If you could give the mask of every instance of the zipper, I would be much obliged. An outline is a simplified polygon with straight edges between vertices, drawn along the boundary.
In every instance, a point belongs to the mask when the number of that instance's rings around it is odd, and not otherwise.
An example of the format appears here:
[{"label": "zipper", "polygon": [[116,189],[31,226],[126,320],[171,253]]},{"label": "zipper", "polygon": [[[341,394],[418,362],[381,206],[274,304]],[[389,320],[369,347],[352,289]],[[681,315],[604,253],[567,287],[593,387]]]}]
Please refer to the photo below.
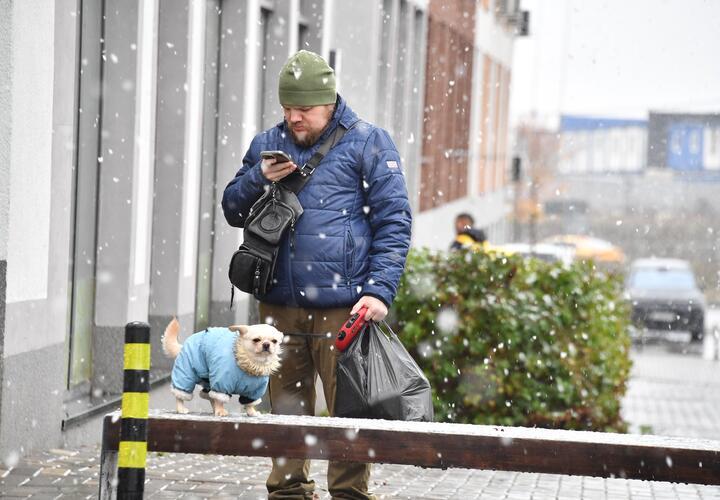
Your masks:
[{"label": "zipper", "polygon": [[353,270],[353,257],[355,248],[354,241],[351,231],[348,225],[345,231],[345,253],[344,257],[345,271],[345,275],[346,285],[350,286],[351,282],[351,278]]},{"label": "zipper", "polygon": [[295,224],[295,220],[294,216],[291,220],[290,225],[290,238],[289,243],[290,241],[290,247],[291,251],[294,250],[294,244]]}]

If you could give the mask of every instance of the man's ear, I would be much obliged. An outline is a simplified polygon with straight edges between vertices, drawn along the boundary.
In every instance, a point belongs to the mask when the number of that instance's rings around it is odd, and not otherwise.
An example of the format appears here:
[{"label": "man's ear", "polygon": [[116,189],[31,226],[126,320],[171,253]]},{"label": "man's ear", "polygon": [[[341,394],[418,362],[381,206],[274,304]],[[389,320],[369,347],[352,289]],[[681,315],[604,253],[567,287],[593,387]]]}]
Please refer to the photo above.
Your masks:
[{"label": "man's ear", "polygon": [[249,330],[248,326],[244,325],[234,325],[227,327],[232,331],[237,332],[241,334],[241,335],[245,335],[248,331]]}]

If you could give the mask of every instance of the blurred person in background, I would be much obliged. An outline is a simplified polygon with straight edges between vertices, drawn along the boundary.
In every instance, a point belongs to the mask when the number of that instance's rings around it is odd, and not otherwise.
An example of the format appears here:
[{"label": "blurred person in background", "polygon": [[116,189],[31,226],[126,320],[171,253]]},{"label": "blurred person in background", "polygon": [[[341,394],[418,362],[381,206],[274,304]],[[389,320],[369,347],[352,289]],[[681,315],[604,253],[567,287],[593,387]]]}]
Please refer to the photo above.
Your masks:
[{"label": "blurred person in background", "polygon": [[455,219],[455,228],[456,236],[451,245],[451,250],[466,249],[475,249],[483,247],[487,240],[484,230],[474,227],[474,218],[468,213],[459,213]]}]

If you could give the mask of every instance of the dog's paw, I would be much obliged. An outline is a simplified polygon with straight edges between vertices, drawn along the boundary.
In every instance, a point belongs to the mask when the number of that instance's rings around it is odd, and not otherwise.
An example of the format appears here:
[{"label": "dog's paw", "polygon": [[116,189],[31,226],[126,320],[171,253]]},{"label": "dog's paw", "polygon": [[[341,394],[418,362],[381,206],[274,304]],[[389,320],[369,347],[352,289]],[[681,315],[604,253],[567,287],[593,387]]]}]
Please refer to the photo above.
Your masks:
[{"label": "dog's paw", "polygon": [[257,416],[261,414],[261,412],[260,412],[252,406],[248,406],[250,407],[246,407],[246,412],[248,416],[252,417]]},{"label": "dog's paw", "polygon": [[186,407],[182,407],[184,408],[179,408],[177,409],[177,413],[182,414],[188,414],[190,410]]},{"label": "dog's paw", "polygon": [[224,408],[216,408],[214,411],[214,415],[217,416],[221,417],[225,417],[229,415],[228,411]]}]

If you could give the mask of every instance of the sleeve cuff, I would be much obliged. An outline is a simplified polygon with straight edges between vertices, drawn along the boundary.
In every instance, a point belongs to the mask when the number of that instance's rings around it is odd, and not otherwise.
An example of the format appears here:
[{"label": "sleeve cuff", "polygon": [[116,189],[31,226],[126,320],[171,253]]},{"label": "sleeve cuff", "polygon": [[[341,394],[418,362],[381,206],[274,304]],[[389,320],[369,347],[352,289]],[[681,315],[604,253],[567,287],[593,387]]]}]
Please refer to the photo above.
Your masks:
[{"label": "sleeve cuff", "polygon": [[249,169],[248,174],[250,178],[251,183],[256,190],[259,191],[263,189],[265,185],[271,184],[271,181],[266,178],[262,173],[261,167],[259,163]]},{"label": "sleeve cuff", "polygon": [[369,296],[378,299],[383,302],[385,306],[389,309],[391,306],[391,300],[389,303],[388,299],[376,293],[371,292],[363,291],[362,295],[365,296]]}]

